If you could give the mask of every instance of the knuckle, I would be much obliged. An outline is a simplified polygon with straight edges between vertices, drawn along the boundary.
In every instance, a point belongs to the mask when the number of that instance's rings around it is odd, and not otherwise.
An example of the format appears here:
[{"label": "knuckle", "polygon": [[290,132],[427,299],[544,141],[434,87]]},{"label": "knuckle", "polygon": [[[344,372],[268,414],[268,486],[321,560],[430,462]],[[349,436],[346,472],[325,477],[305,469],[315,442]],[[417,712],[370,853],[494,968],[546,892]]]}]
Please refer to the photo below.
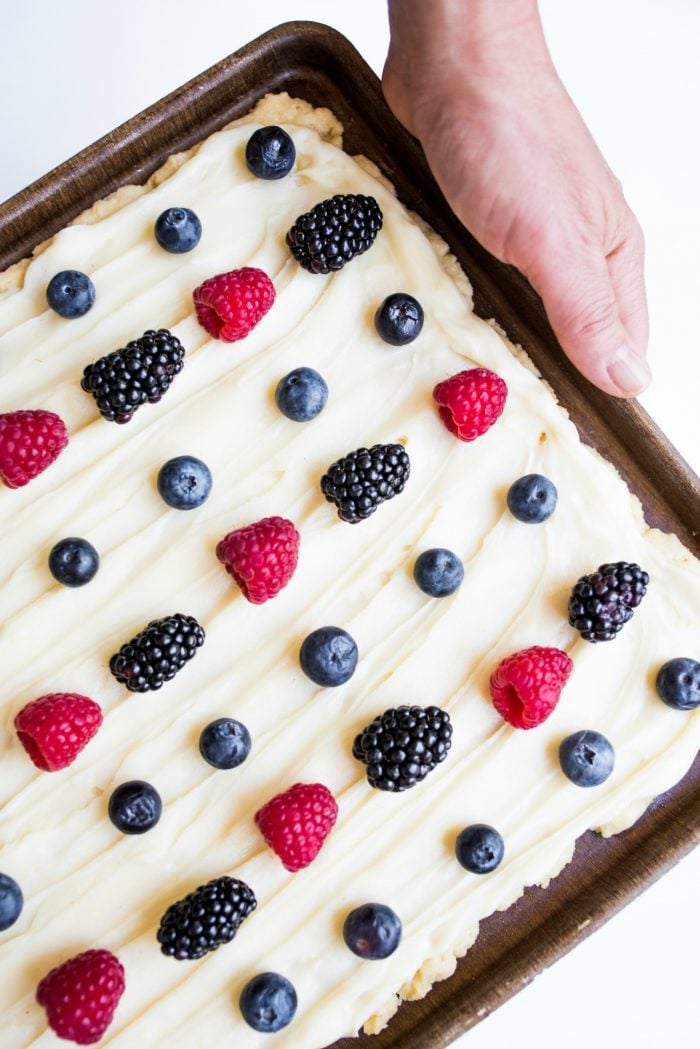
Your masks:
[{"label": "knuckle", "polygon": [[618,322],[618,313],[616,305],[612,299],[600,294],[598,297],[587,297],[579,302],[569,318],[569,326],[572,333],[582,340],[594,339],[609,332]]}]

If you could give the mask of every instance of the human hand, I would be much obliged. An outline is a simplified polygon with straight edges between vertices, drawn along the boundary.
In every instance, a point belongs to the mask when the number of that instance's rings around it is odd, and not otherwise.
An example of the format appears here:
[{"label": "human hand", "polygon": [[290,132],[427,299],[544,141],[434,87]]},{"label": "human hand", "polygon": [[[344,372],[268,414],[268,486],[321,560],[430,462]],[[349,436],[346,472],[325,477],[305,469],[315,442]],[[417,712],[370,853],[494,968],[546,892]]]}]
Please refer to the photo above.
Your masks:
[{"label": "human hand", "polygon": [[648,336],[648,322],[643,270],[644,245],[642,232],[615,178],[559,79],[546,48],[535,0],[466,0],[390,0],[391,44],[383,76],[384,95],[398,119],[420,140],[435,177],[456,214],[475,237],[496,257],[517,267],[541,295],[553,330],[571,361],[597,387],[619,397],[632,397],[646,387],[652,377],[645,359]]}]

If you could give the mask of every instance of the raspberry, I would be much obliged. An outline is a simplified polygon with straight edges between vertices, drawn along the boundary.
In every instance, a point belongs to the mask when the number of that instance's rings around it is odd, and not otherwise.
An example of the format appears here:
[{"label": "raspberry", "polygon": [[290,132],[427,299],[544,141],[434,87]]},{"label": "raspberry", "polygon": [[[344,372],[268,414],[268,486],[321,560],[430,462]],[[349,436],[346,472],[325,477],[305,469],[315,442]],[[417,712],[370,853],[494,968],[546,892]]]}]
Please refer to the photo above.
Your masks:
[{"label": "raspberry", "polygon": [[450,433],[464,441],[470,441],[484,434],[498,419],[503,412],[507,395],[507,386],[503,379],[488,369],[476,368],[463,371],[437,384],[432,395],[439,408],[440,418]]},{"label": "raspberry", "polygon": [[59,1038],[71,1040],[80,1045],[88,1045],[99,1041],[111,1023],[117,1006],[125,988],[124,968],[116,956],[106,950],[92,949],[73,957],[52,970],[39,983],[36,994],[38,1003],[45,1008],[49,1025]]},{"label": "raspberry", "polygon": [[328,788],[321,784],[297,784],[268,801],[255,815],[255,820],[266,842],[280,858],[285,869],[293,872],[303,869],[314,860],[336,821],[338,812],[337,802]]},{"label": "raspberry", "polygon": [[65,693],[43,695],[26,705],[17,715],[14,723],[20,741],[36,766],[44,771],[57,771],[69,766],[98,730],[103,720],[100,706],[89,698],[79,694]]},{"label": "raspberry", "polygon": [[193,297],[197,318],[202,327],[214,338],[227,342],[237,341],[245,337],[259,322],[271,307],[275,299],[275,288],[270,278],[260,269],[253,267],[245,267],[209,278],[194,290]]},{"label": "raspberry", "polygon": [[281,589],[287,585],[294,573],[297,564],[300,536],[292,522],[275,515],[228,533],[216,546],[216,556],[237,583],[246,599],[254,604],[261,604],[278,594]]},{"label": "raspberry", "polygon": [[0,476],[7,487],[18,488],[25,485],[52,464],[68,443],[68,432],[62,419],[52,411],[39,410],[22,410],[0,414]]},{"label": "raspberry", "polygon": [[556,648],[533,646],[506,657],[492,673],[489,685],[491,697],[495,708],[505,721],[517,728],[530,729],[538,726],[548,718],[558,703],[562,689],[569,677],[574,664],[566,653]]}]

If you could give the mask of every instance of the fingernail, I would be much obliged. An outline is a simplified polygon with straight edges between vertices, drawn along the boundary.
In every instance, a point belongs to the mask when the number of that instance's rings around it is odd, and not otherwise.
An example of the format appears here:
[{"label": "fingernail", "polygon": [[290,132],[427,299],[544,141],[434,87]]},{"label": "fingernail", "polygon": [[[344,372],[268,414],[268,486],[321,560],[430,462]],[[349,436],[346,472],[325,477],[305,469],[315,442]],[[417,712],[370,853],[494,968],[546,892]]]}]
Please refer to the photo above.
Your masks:
[{"label": "fingernail", "polygon": [[652,378],[651,372],[645,358],[639,355],[630,346],[623,346],[613,358],[607,367],[609,377],[622,394],[629,397],[635,396],[647,388]]}]

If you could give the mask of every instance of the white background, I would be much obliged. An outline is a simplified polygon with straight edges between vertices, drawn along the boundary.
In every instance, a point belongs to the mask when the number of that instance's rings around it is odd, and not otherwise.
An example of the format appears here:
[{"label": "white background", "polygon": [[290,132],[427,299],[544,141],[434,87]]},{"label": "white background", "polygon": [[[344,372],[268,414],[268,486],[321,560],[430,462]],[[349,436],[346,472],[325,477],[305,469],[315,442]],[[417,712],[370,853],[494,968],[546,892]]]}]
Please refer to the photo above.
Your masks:
[{"label": "white background", "polygon": [[[700,293],[700,1],[689,0],[545,0],[540,4],[547,35],[559,71],[617,175],[646,232],[648,286],[651,315],[650,363],[656,380],[641,401],[692,465],[700,472],[700,339],[697,316]],[[0,201],[272,25],[294,18],[324,21],[347,34],[378,73],[389,41],[384,0],[258,0],[257,4],[222,0],[25,0],[19,3],[2,0],[2,59],[0,65]],[[697,1048],[700,1044],[697,943],[700,935],[700,849],[694,855],[458,1043],[459,1049],[614,1049]]]}]

